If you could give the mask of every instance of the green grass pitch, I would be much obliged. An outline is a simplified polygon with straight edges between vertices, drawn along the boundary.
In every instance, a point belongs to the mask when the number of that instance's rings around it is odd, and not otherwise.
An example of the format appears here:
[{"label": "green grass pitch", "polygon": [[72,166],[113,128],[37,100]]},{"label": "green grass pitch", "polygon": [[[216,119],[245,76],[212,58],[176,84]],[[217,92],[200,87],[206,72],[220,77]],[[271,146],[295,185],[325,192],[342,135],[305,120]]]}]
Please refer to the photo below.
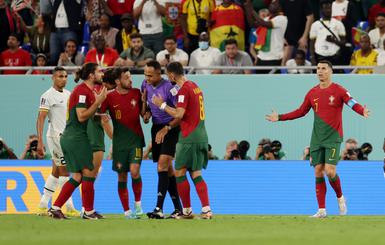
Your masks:
[{"label": "green grass pitch", "polygon": [[56,220],[46,217],[40,217],[33,215],[10,215],[2,214],[0,218],[0,244],[65,244],[69,245],[86,244],[96,245],[101,244],[131,244],[135,245],[146,244],[163,244],[167,245],[186,244],[202,245],[207,244],[233,245],[242,244],[283,244],[287,245],[302,244],[312,245],[321,244],[327,245],[340,244],[352,245],[357,244],[385,244],[385,216],[330,216],[325,219],[314,219],[304,216],[261,216],[221,215],[215,216],[213,220],[150,220],[146,219],[138,220],[127,220],[121,215],[106,215],[107,219],[94,221],[82,220],[76,217],[69,220]]}]

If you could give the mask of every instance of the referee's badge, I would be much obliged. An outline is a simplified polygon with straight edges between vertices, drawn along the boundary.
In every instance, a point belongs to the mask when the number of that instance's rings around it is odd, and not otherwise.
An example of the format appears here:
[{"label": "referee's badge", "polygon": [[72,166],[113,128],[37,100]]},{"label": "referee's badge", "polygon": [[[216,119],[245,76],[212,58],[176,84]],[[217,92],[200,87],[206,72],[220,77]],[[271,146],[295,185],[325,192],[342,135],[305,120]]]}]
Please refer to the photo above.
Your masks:
[{"label": "referee's badge", "polygon": [[170,91],[172,95],[172,96],[176,96],[178,92],[177,88],[173,87]]}]

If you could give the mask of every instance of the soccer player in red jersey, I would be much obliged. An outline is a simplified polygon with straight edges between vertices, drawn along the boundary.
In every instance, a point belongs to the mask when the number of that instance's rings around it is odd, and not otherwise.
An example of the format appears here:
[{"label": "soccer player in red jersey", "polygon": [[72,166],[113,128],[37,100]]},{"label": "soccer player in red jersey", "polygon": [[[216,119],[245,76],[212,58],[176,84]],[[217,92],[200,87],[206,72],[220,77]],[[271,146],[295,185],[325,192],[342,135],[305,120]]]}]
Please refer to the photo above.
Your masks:
[{"label": "soccer player in red jersey", "polygon": [[72,177],[64,184],[60,193],[54,204],[48,211],[49,216],[58,219],[66,219],[61,210],[63,205],[69,198],[77,187],[82,183],[82,201],[85,212],[83,216],[84,219],[99,219],[103,217],[94,210],[94,186],[95,176],[93,172],[94,167],[92,162],[93,158],[91,144],[88,138],[87,131],[87,125],[88,121],[95,113],[99,107],[106,98],[107,94],[107,89],[103,88],[99,95],[95,95],[93,91],[94,86],[102,82],[103,73],[98,65],[94,63],[85,63],[82,67],[76,74],[75,82],[82,78],[83,82],[75,87],[69,98],[67,120],[65,129],[60,139],[60,144],[64,154],[64,158],[67,164],[67,171],[72,173]]},{"label": "soccer player in red jersey", "polygon": [[[115,90],[109,93],[101,108],[102,113],[108,110],[113,123],[113,137],[112,146],[113,164],[112,169],[118,173],[118,192],[124,211],[126,218],[138,218],[143,215],[141,204],[142,182],[140,172],[140,166],[142,159],[142,148],[145,146],[144,137],[140,122],[140,116],[143,116],[146,108],[142,102],[142,96],[140,90],[132,87],[131,73],[126,69],[116,68],[114,72],[115,81],[117,86]],[[127,184],[127,172],[131,172],[132,186],[135,198],[135,214],[130,210],[129,206]]]},{"label": "soccer player in red jersey", "polygon": [[340,179],[336,172],[336,167],[339,159],[340,145],[343,139],[342,118],[342,112],[344,103],[350,107],[357,113],[368,119],[370,111],[355,101],[346,89],[331,80],[331,76],[333,72],[332,65],[329,61],[320,61],[317,66],[317,73],[320,83],[309,91],[306,95],[303,103],[298,109],[286,114],[279,114],[274,111],[270,115],[266,115],[266,119],[272,122],[290,120],[296,119],[305,116],[312,107],[314,114],[314,121],[310,147],[311,165],[315,168],[316,188],[316,193],[319,209],[317,213],[311,217],[319,218],[323,218],[327,215],[325,206],[326,188],[324,173],[326,173],[330,183],[336,194],[338,201],[340,215],[346,215],[347,211],[346,202],[342,192]]},{"label": "soccer player in red jersey", "polygon": [[177,103],[176,108],[169,106],[164,102],[162,96],[152,96],[152,102],[167,113],[173,117],[181,120],[180,125],[181,129],[178,142],[176,146],[175,171],[178,192],[183,204],[183,215],[178,217],[185,218],[193,218],[190,197],[190,186],[186,176],[187,169],[189,171],[195,185],[197,193],[200,199],[202,206],[201,219],[212,219],[212,212],[209,203],[208,190],[207,185],[203,178],[201,172],[202,168],[206,169],[208,162],[208,138],[205,126],[205,117],[203,93],[200,89],[194,82],[190,81],[184,76],[184,72],[182,64],[178,62],[170,62],[166,69],[169,80],[176,83],[180,88],[177,95]]}]

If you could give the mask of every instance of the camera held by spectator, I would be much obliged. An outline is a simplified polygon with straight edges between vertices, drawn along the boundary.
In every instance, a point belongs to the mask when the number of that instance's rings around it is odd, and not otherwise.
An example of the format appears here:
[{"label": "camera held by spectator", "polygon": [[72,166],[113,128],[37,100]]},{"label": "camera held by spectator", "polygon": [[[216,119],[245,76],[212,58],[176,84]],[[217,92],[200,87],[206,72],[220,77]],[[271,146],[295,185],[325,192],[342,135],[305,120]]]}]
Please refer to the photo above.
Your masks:
[{"label": "camera held by spectator", "polygon": [[38,139],[37,135],[30,135],[27,140],[24,151],[23,152],[20,158],[20,159],[39,160],[45,159],[49,159],[50,157],[49,155],[45,153],[45,149],[43,152],[44,154],[42,155],[38,154],[37,149],[38,143]]},{"label": "camera held by spectator", "polygon": [[260,140],[258,146],[256,150],[256,160],[275,160],[274,154],[273,154],[272,150],[271,143],[270,139],[266,138],[264,138]]},{"label": "camera held by spectator", "polygon": [[358,160],[357,150],[358,148],[358,143],[355,138],[350,138],[345,141],[345,148],[342,152],[341,157],[342,160]]},{"label": "camera held by spectator", "polygon": [[368,159],[368,155],[372,152],[373,148],[371,144],[367,142],[366,142],[362,144],[360,148],[357,149],[357,156],[358,160],[363,160],[367,161]]},{"label": "camera held by spectator", "polygon": [[247,155],[248,149],[249,151],[250,146],[249,142],[245,140],[242,140],[238,145],[238,149],[240,156],[241,160],[250,160],[252,159],[248,156]]},{"label": "camera held by spectator", "polygon": [[229,160],[242,160],[241,158],[240,151],[237,149],[233,149],[235,150],[232,150],[230,155]]}]

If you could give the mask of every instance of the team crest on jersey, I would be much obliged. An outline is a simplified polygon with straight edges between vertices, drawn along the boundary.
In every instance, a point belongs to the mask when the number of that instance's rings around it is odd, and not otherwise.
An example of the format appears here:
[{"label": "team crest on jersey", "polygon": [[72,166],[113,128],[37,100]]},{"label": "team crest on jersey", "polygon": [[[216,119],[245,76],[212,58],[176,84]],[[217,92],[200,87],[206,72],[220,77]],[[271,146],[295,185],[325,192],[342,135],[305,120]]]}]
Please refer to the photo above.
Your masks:
[{"label": "team crest on jersey", "polygon": [[135,107],[137,103],[138,102],[134,99],[132,99],[131,102],[130,102],[133,107]]},{"label": "team crest on jersey", "polygon": [[329,105],[334,105],[334,103],[335,97],[331,95],[329,98]]},{"label": "team crest on jersey", "polygon": [[179,12],[178,7],[174,6],[170,7],[168,9],[169,16],[171,20],[176,20],[178,16],[179,13],[177,12]]}]

